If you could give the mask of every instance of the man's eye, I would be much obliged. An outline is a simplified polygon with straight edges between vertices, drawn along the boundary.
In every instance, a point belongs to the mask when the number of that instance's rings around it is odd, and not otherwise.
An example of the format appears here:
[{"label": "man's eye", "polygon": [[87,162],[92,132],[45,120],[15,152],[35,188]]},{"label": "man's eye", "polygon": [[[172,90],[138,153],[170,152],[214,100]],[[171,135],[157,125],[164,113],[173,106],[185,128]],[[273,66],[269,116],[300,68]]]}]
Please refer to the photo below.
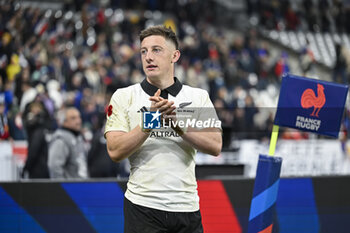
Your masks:
[{"label": "man's eye", "polygon": [[158,48],[154,48],[153,51],[153,52],[158,53],[162,50]]},{"label": "man's eye", "polygon": [[141,50],[141,54],[144,55],[148,52],[145,50]]}]

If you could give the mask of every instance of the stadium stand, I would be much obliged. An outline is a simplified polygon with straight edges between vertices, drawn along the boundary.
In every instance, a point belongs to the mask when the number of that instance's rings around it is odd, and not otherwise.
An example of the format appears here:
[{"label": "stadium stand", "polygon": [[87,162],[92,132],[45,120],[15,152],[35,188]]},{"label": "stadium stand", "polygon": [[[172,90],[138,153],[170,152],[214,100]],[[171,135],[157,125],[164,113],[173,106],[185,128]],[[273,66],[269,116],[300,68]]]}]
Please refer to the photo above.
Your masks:
[{"label": "stadium stand", "polygon": [[[139,54],[138,32],[146,26],[164,23],[176,30],[181,40],[182,57],[176,68],[176,76],[185,83],[208,90],[223,123],[224,135],[224,150],[236,150],[237,141],[244,139],[267,140],[271,129],[281,76],[287,72],[343,82],[348,82],[350,42],[348,20],[344,15],[349,11],[349,6],[337,1],[322,0],[318,1],[246,1],[237,1],[229,5],[224,1],[140,1],[121,1],[46,1],[39,4],[35,1],[2,1],[0,8],[0,74],[1,78],[0,95],[4,97],[9,133],[4,139],[22,140],[26,138],[22,117],[25,112],[25,106],[32,101],[40,101],[44,103],[52,120],[60,107],[73,105],[80,110],[84,125],[84,136],[89,147],[93,136],[93,132],[100,131],[103,124],[106,105],[111,95],[116,89],[141,81],[143,77]],[[309,134],[286,131],[281,134],[285,138],[309,138]],[[344,136],[349,128],[349,109],[347,109],[344,127]],[[54,123],[48,129],[53,130],[58,125]],[[197,12],[201,12],[200,18]]]}]

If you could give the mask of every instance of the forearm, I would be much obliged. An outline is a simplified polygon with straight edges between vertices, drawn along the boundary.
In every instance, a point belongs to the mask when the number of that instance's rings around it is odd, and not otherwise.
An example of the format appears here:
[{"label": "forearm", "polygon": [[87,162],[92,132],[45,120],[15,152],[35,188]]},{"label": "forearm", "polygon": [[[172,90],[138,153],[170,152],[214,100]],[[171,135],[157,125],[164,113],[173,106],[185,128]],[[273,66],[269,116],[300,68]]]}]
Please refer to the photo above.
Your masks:
[{"label": "forearm", "polygon": [[50,178],[54,179],[65,178],[64,176],[64,172],[63,167],[54,165],[49,165],[49,170]]},{"label": "forearm", "polygon": [[141,145],[145,142],[148,137],[148,134],[143,132],[139,126],[138,126],[129,132],[108,132],[106,133],[107,145],[107,149],[110,157],[113,161],[118,162],[128,157],[134,153],[135,151],[139,149]]},{"label": "forearm", "polygon": [[[184,140],[191,145],[196,149],[204,153],[211,154],[209,155],[217,156],[220,154],[222,146],[222,139],[221,132],[219,129],[213,128],[208,128],[200,130],[192,128],[189,128],[186,133],[180,134],[183,139]],[[178,129],[175,131],[179,131]]]}]

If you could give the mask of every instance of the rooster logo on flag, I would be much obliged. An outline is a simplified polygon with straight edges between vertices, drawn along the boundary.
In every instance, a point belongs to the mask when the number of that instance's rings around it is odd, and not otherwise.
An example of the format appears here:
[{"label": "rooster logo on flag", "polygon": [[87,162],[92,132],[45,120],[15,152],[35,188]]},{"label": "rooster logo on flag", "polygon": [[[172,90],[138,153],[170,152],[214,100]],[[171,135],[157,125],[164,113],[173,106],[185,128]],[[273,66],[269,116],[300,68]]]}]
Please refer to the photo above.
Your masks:
[{"label": "rooster logo on flag", "polygon": [[318,117],[319,112],[324,105],[326,101],[326,98],[324,92],[324,86],[321,84],[317,84],[317,97],[313,90],[309,88],[304,91],[301,98],[301,106],[304,108],[309,108],[313,107],[314,109],[310,116],[313,116]]}]

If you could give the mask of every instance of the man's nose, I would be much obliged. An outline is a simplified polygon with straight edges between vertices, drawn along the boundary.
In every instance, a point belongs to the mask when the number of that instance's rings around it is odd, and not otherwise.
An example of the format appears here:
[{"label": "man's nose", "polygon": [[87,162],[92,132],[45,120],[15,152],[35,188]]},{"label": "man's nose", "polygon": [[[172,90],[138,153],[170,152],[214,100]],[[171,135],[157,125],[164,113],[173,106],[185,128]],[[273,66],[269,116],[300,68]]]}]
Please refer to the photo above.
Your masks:
[{"label": "man's nose", "polygon": [[153,61],[154,58],[152,53],[153,52],[149,51],[146,53],[146,57],[145,58],[147,62]]}]

